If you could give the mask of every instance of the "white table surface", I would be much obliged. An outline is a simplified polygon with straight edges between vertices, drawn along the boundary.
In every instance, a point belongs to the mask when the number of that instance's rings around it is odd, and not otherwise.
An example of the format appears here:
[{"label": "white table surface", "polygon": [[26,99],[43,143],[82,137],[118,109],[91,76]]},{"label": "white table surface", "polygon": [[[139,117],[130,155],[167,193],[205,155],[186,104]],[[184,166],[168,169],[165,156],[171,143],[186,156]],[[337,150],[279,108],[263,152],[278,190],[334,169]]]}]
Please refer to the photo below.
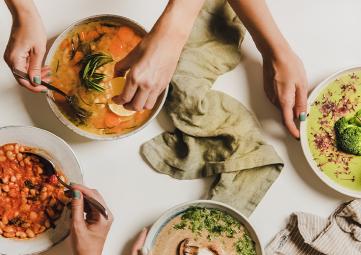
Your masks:
[{"label": "white table surface", "polygon": [[[86,184],[99,190],[104,196],[116,219],[107,240],[103,254],[128,255],[130,246],[134,237],[143,227],[151,224],[164,211],[170,207],[179,203],[200,198],[207,192],[210,182],[202,180],[186,181],[178,181],[156,173],[143,161],[139,154],[139,148],[141,144],[170,127],[169,122],[163,113],[143,131],[127,139],[110,142],[100,142],[86,140],[67,129],[57,120],[45,101],[44,95],[34,95],[17,86],[5,62],[0,60],[0,126],[11,125],[33,125],[50,131],[66,140],[75,151],[83,167]],[[295,211],[303,211],[326,216],[342,201],[349,199],[331,190],[319,180],[308,165],[303,155],[299,142],[291,138],[281,124],[280,114],[267,100],[262,88],[262,77],[261,58],[248,34],[243,46],[244,58],[241,65],[231,72],[219,78],[215,87],[237,98],[256,114],[261,123],[268,142],[274,146],[285,162],[285,166],[280,176],[250,218],[265,245],[284,226],[289,215]],[[332,73],[347,66],[361,64],[361,14],[361,0],[301,0],[269,0],[269,5],[281,29],[295,50],[303,60],[312,87]],[[104,1],[86,0],[69,0],[55,1],[37,0],[36,2],[46,27],[49,38],[53,38],[72,22],[90,15],[106,13],[118,14],[132,18],[150,29],[163,9],[167,1],[151,0],[108,0]],[[11,17],[3,1],[0,1],[0,52],[4,53],[11,24]],[[49,255],[71,254],[69,239],[44,254]]]}]

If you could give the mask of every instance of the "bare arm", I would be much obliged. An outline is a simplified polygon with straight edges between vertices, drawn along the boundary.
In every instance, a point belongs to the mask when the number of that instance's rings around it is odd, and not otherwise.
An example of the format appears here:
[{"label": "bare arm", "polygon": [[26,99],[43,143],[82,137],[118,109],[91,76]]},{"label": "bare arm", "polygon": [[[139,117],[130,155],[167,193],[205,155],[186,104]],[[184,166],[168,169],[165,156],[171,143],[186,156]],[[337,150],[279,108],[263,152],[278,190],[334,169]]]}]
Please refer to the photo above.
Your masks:
[{"label": "bare arm", "polygon": [[124,104],[126,108],[139,111],[145,109],[152,109],[158,97],[170,82],[182,50],[192,29],[195,20],[205,0],[170,0],[164,11],[150,32],[133,51],[116,65],[116,73],[131,68],[127,76],[125,88],[121,95],[114,97],[113,100],[119,104]]},{"label": "bare arm", "polygon": [[29,74],[32,81],[31,83],[22,79],[17,79],[18,83],[23,86],[34,92],[39,92],[47,89],[39,84],[42,78],[46,81],[48,77],[49,68],[42,68],[42,62],[46,49],[46,37],[45,30],[38,12],[32,0],[5,0],[6,3],[12,15],[13,19],[12,29],[6,50],[4,54],[4,58],[9,67],[12,69],[16,68]]},{"label": "bare arm", "polygon": [[305,117],[307,98],[307,77],[302,62],[292,50],[288,43],[278,28],[266,4],[265,0],[228,0],[230,4],[247,28],[263,58],[264,70],[264,85],[266,93],[272,102],[281,108],[284,122],[289,131],[295,138],[299,138],[299,131],[296,126],[294,119],[298,118],[302,121]]}]

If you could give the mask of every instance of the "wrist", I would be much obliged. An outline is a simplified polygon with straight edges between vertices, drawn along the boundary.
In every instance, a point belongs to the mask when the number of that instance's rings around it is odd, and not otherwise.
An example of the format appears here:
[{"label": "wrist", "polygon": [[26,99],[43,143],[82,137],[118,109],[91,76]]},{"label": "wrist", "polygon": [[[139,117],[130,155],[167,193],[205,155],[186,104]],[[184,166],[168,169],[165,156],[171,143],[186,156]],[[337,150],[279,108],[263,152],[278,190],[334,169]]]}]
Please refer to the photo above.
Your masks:
[{"label": "wrist", "polygon": [[7,0],[6,2],[12,15],[14,24],[20,25],[25,24],[29,24],[29,22],[33,23],[37,21],[41,21],[41,19],[33,2],[28,0]]},{"label": "wrist", "polygon": [[261,54],[264,60],[265,59],[269,59],[280,60],[285,59],[287,55],[289,55],[292,50],[286,40],[282,38],[282,39],[275,41],[271,43],[256,43],[257,47]]},{"label": "wrist", "polygon": [[192,29],[195,20],[198,14],[200,6],[198,7],[202,2],[202,0],[197,0],[190,10],[188,4],[185,4],[181,1],[169,1],[169,2],[165,10],[153,28],[151,32],[160,35],[161,38],[170,38],[175,47],[183,47],[187,40]]}]

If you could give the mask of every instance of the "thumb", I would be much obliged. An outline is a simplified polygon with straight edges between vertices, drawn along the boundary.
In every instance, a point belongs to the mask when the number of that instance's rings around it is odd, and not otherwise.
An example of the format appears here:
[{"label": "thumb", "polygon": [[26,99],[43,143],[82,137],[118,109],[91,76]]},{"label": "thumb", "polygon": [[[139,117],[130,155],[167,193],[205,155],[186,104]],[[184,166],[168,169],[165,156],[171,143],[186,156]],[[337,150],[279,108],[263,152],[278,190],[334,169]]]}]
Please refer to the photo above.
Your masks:
[{"label": "thumb", "polygon": [[137,47],[126,56],[115,64],[114,71],[114,77],[118,77],[125,76],[126,71],[129,70],[133,63],[137,58],[138,54],[139,55]]},{"label": "thumb", "polygon": [[41,84],[41,71],[42,63],[45,52],[43,49],[35,48],[34,48],[30,51],[29,66],[28,73],[31,80],[33,86],[37,86],[37,85]]},{"label": "thumb", "polygon": [[134,244],[133,243],[132,251],[131,255],[138,255],[142,248],[144,244],[147,234],[148,230],[145,228],[144,228],[137,238]]},{"label": "thumb", "polygon": [[80,191],[75,189],[73,190],[72,209],[72,217],[73,225],[81,225],[85,224],[84,215],[84,204],[83,197]]}]

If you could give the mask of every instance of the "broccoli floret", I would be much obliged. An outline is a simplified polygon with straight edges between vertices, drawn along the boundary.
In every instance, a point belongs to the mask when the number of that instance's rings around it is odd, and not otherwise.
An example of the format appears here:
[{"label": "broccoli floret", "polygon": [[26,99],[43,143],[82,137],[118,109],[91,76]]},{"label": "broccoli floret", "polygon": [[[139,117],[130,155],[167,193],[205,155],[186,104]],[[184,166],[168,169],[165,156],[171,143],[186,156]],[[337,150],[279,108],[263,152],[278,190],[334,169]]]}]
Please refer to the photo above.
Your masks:
[{"label": "broccoli floret", "polygon": [[336,143],[338,149],[351,154],[357,155],[361,155],[361,109],[353,117],[349,118],[342,117],[335,123],[334,128],[336,136]]}]

